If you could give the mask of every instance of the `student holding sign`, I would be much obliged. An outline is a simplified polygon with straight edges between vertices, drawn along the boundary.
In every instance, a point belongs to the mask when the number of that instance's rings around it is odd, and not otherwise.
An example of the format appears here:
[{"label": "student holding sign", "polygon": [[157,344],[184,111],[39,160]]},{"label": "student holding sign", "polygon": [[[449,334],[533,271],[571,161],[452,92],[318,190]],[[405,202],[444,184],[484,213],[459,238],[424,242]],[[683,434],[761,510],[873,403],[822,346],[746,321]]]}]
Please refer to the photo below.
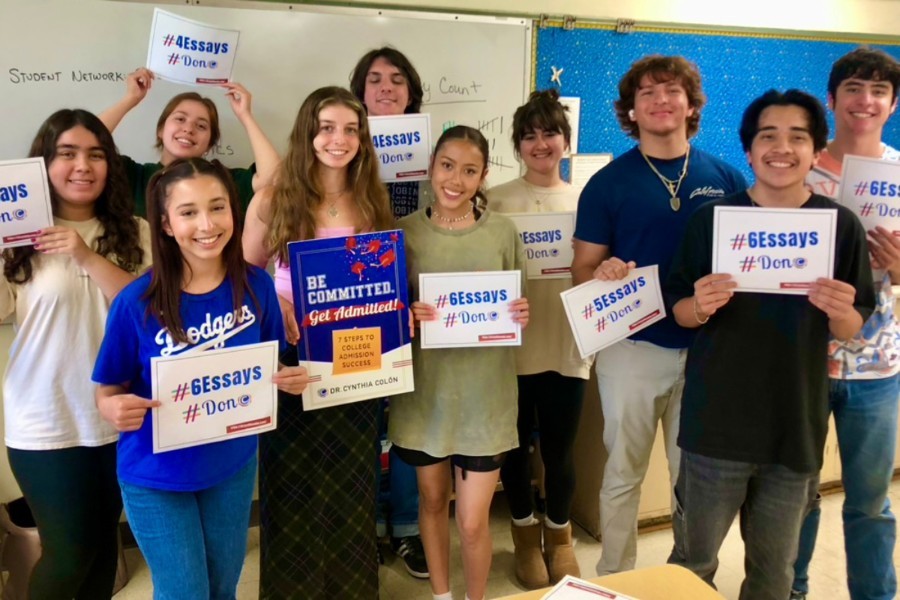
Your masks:
[{"label": "student holding sign", "polygon": [[[154,268],[125,289],[113,304],[92,378],[99,384],[96,396],[101,415],[122,433],[118,449],[118,474],[128,521],[151,572],[156,598],[233,598],[243,564],[256,468],[257,435],[153,454],[150,410],[161,404],[151,393],[151,358],[158,356],[193,356],[208,348],[233,347],[283,338],[283,327],[273,283],[263,270],[245,264],[240,246],[241,221],[236,190],[225,167],[196,158],[176,161],[156,174],[149,183],[148,194]],[[283,390],[299,394],[307,383],[306,371],[303,367],[285,367],[269,377]],[[185,420],[207,417],[198,415],[186,405]]]},{"label": "student holding sign", "polygon": [[[156,126],[156,147],[160,154],[160,161],[155,163],[138,163],[126,156],[123,158],[135,201],[135,214],[143,216],[147,210],[145,196],[148,183],[153,174],[177,159],[201,158],[215,148],[220,138],[218,109],[213,101],[195,92],[184,92],[173,97],[163,109]],[[241,84],[230,82],[221,85],[227,90],[225,94],[235,115],[246,131],[256,162],[248,168],[236,168],[228,169],[237,187],[241,207],[245,210],[254,193],[271,182],[281,159],[251,113],[251,95]],[[139,68],[126,77],[126,93],[118,102],[99,115],[110,131],[114,131],[123,118],[144,99],[152,86],[154,74],[146,68]]]},{"label": "student holding sign", "polygon": [[[559,297],[559,293],[571,287],[571,278],[530,280],[529,301],[535,312],[517,355],[518,387],[518,448],[509,452],[501,471],[501,478],[510,506],[517,578],[528,588],[535,589],[557,582],[566,575],[581,576],[573,551],[569,518],[575,483],[573,449],[584,393],[584,382],[588,379],[592,359],[581,359]],[[501,213],[575,212],[579,191],[560,179],[559,164],[570,141],[571,129],[556,90],[532,92],[527,103],[517,109],[513,117],[512,136],[515,150],[527,169],[523,177],[491,189],[488,194],[490,208]],[[536,420],[539,426],[541,458],[544,463],[547,512],[543,525],[534,517],[529,448]]]},{"label": "student holding sign", "polygon": [[150,262],[149,233],[146,222],[132,216],[126,176],[112,137],[97,117],[83,110],[60,110],[45,120],[33,142],[29,155],[46,161],[55,224],[36,236],[35,245],[3,250],[3,277],[0,281],[0,318],[14,315],[17,333],[11,348],[3,389],[6,443],[11,469],[33,513],[44,551],[33,571],[28,590],[29,598],[111,598],[117,564],[117,527],[122,504],[116,478],[116,430],[103,422],[92,400],[94,387],[87,377],[100,346],[110,301]]},{"label": "student holding sign", "polygon": [[[620,81],[615,113],[624,131],[638,140],[638,145],[596,173],[581,194],[577,215],[572,276],[576,285],[594,278],[604,281],[624,279],[631,268],[659,265],[659,279],[665,281],[673,254],[692,211],[706,201],[745,189],[746,184],[739,171],[691,145],[688,140],[699,130],[700,112],[705,102],[698,69],[684,58],[654,55],[637,60]],[[660,421],[664,432],[671,484],[678,475],[678,449],[676,444],[686,350],[692,336],[668,317],[597,353],[596,368],[604,421],[604,445],[608,453],[600,494],[600,527],[604,547],[596,570],[602,575],[634,568],[636,559],[637,521],[641,486]]]},{"label": "student holding sign", "polygon": [[[350,87],[354,94],[364,105],[369,116],[390,116],[420,112],[423,92],[420,76],[404,53],[389,47],[383,47],[366,53],[358,62],[350,76]],[[386,521],[390,520],[391,547],[403,559],[408,572],[415,577],[428,577],[428,569],[421,540],[418,522],[419,498],[414,468],[400,460],[394,452],[389,453],[388,501],[384,507],[379,501],[377,511],[377,534],[380,537],[388,534]],[[424,181],[388,182],[387,187],[394,218],[400,218],[416,211],[420,202],[420,193],[424,188]],[[386,434],[386,399],[379,410],[379,439]],[[378,476],[376,494],[381,490],[380,466],[381,444],[377,443],[377,470]]]},{"label": "student holding sign", "polygon": [[[435,599],[450,600],[448,515],[452,472],[455,482],[456,522],[460,533],[467,599],[483,600],[491,561],[489,509],[505,454],[517,446],[515,356],[513,347],[421,349],[417,338],[414,344],[415,391],[392,398],[389,437],[401,459],[415,466],[421,499],[419,521]],[[419,273],[524,270],[523,247],[512,221],[484,207],[483,185],[489,162],[488,143],[482,134],[471,127],[455,126],[445,131],[435,146],[431,180],[436,202],[398,222],[406,237],[407,264],[413,297],[419,297]],[[416,321],[433,321],[450,312],[419,301],[411,304]],[[522,296],[508,303],[514,319],[523,326],[528,323],[528,301]]]},{"label": "student holding sign", "polygon": [[[675,545],[668,562],[684,565],[711,584],[718,564],[717,553],[736,515],[740,512],[746,559],[741,598],[785,599],[789,597],[800,528],[807,503],[809,486],[817,481],[822,459],[828,419],[828,386],[826,352],[829,335],[844,340],[855,336],[875,304],[863,227],[850,210],[808,190],[803,182],[826,143],[827,125],[823,107],[814,97],[794,89],[783,93],[771,90],[752,102],[741,119],[740,138],[757,180],[749,190],[700,207],[689,221],[682,244],[674,259],[666,291],[679,326],[698,330],[688,354],[678,443],[682,450],[679,478],[675,490],[678,505],[673,520]],[[715,210],[725,206],[740,206],[752,209],[829,209],[836,211],[834,278],[817,278],[807,295],[741,291],[729,273],[711,273]],[[729,248],[751,244],[749,233],[727,241]],[[748,257],[747,268],[760,266]]]},{"label": "student holding sign", "polygon": [[[304,412],[301,398],[283,393],[279,399],[279,429],[262,437],[260,463],[261,555],[260,598],[374,598],[378,592],[377,545],[373,533],[375,518],[373,443],[377,438],[377,402],[365,401]],[[274,187],[264,189],[255,196],[248,209],[243,244],[248,262],[264,267],[272,256],[276,262],[275,284],[281,304],[288,342],[296,345],[300,334],[294,312],[287,243],[293,241],[391,229],[393,221],[386,191],[378,176],[378,168],[363,106],[349,91],[334,86],[316,89],[301,105],[291,136],[289,147]],[[297,349],[292,347],[282,357],[282,362],[298,363]]]},{"label": "student holding sign", "polygon": [[[900,387],[900,337],[894,312],[895,299],[890,285],[900,283],[900,240],[882,226],[868,231],[877,305],[858,335],[849,341],[829,340],[830,411],[834,414],[842,465],[841,476],[846,495],[843,510],[848,585],[852,598],[894,598],[897,587],[893,556],[897,528],[888,495],[895,455]],[[897,108],[900,85],[900,64],[881,50],[859,48],[841,58],[833,65],[828,84],[828,100],[835,117],[835,137],[822,152],[806,183],[816,192],[836,199],[840,187],[843,157],[849,155],[900,162],[900,152],[881,142],[884,125]],[[808,592],[808,570],[818,531],[820,513],[818,488],[812,487],[810,509],[802,528],[791,598],[803,599]]]}]

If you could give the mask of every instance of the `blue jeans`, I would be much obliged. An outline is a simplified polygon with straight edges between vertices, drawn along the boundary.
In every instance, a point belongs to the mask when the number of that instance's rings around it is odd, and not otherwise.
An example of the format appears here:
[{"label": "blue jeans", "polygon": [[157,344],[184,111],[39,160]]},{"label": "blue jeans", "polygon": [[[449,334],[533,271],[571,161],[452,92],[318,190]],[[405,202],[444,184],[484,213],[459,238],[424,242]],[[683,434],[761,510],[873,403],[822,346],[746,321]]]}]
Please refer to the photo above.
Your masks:
[{"label": "blue jeans", "polygon": [[194,492],[176,492],[154,489],[120,482],[126,512],[130,526],[150,570],[154,589],[154,600],[234,600],[245,556],[251,504],[257,462],[255,456],[232,477],[213,487]]},{"label": "blue jeans", "polygon": [[[418,515],[419,505],[419,495],[415,467],[408,465],[393,452],[389,452],[389,474],[387,491],[383,495],[381,483],[382,473],[380,458],[381,446],[380,439],[377,444],[376,467],[376,491],[377,495],[376,512],[376,530],[379,537],[389,534],[398,538],[419,535]],[[387,435],[387,421],[385,413],[386,399],[380,402],[378,418],[379,438]],[[387,530],[390,522],[390,531]]]},{"label": "blue jeans", "polygon": [[816,473],[798,473],[780,465],[756,464],[711,458],[683,450],[678,481],[675,488],[676,510],[673,520],[675,543],[668,562],[688,568],[711,585],[718,566],[718,552],[735,516],[740,512],[742,536],[745,544],[745,578],[740,593],[741,600],[786,600],[789,596],[800,528],[807,502],[810,482],[818,479]]},{"label": "blue jeans", "polygon": [[[849,590],[852,600],[894,599],[897,589],[893,553],[896,537],[896,524],[888,496],[888,492],[893,472],[898,420],[898,395],[900,391],[900,374],[885,379],[848,381],[832,379],[830,383],[830,405],[835,421],[842,467],[842,479],[845,495],[842,514]],[[820,515],[819,497],[815,488],[810,490],[809,513],[802,528],[793,586],[793,590],[808,593],[808,568],[816,541]]]}]

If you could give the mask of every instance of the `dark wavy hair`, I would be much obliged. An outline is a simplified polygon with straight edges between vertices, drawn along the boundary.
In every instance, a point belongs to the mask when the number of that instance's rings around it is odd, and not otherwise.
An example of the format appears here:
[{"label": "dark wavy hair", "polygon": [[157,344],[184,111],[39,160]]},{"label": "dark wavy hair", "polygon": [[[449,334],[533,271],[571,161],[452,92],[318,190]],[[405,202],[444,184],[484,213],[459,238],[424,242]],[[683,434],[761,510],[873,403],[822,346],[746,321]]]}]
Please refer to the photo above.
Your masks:
[{"label": "dark wavy hair", "polygon": [[827,146],[828,128],[825,109],[819,100],[808,93],[795,89],[790,89],[782,93],[774,89],[770,89],[762,95],[751,102],[745,110],[742,117],[739,134],[744,152],[749,152],[753,141],[759,130],[759,119],[764,110],[772,106],[798,106],[807,113],[809,132],[812,138],[814,150],[818,153]]},{"label": "dark wavy hair", "polygon": [[217,160],[210,161],[200,158],[176,160],[155,174],[148,183],[147,196],[147,208],[151,234],[153,264],[150,283],[143,297],[149,304],[149,312],[164,325],[173,339],[182,343],[189,343],[181,320],[180,301],[186,268],[191,269],[183,258],[181,249],[174,237],[165,232],[168,198],[171,187],[181,181],[206,176],[213,177],[221,183],[226,191],[234,228],[231,238],[226,244],[221,255],[226,272],[226,279],[231,283],[234,310],[239,311],[243,303],[245,292],[249,294],[258,311],[259,306],[248,280],[248,265],[244,259],[241,243],[242,231],[242,216],[236,187],[228,170]]},{"label": "dark wavy hair", "polygon": [[[442,146],[448,142],[458,140],[467,141],[476,147],[482,155],[484,160],[482,174],[489,168],[489,143],[480,131],[472,127],[461,125],[456,125],[444,131],[437,141],[432,156],[432,174],[434,171],[434,162]],[[482,184],[476,192],[474,197],[476,207],[482,209],[487,206],[487,198]]]},{"label": "dark wavy hair", "polygon": [[567,146],[571,143],[571,127],[566,116],[566,107],[559,102],[560,94],[555,88],[541,91],[532,91],[527,102],[516,110],[513,117],[512,132],[512,139],[515,152],[518,154],[520,144],[525,135],[532,133],[536,130],[552,131],[563,135]]},{"label": "dark wavy hair", "polygon": [[695,64],[680,56],[649,55],[635,62],[619,82],[619,97],[614,103],[616,115],[622,129],[632,138],[639,139],[639,125],[630,119],[628,112],[634,108],[635,97],[644,76],[648,76],[653,83],[663,83],[675,80],[681,84],[687,95],[689,107],[694,109],[693,114],[687,118],[687,137],[691,137],[699,131],[700,112],[707,100],[702,90],[700,74]]},{"label": "dark wavy hair", "polygon": [[[124,167],[110,132],[95,115],[83,109],[62,109],[52,114],[41,126],[31,145],[28,157],[42,157],[48,168],[56,157],[58,140],[63,133],[81,125],[96,137],[107,161],[107,175],[103,189],[94,204],[94,212],[104,231],[97,239],[92,250],[128,272],[136,273],[143,262],[144,252],[141,248],[139,226],[134,217],[134,205]],[[12,283],[25,284],[32,278],[34,266],[32,260],[37,253],[32,245],[3,250],[4,276]],[[50,192],[53,214],[57,215],[59,200],[51,182]]]},{"label": "dark wavy hair", "polygon": [[423,88],[420,77],[410,61],[403,53],[393,48],[387,46],[371,50],[360,59],[354,68],[350,76],[350,89],[360,102],[364,103],[365,85],[369,70],[377,58],[383,58],[399,69],[406,79],[410,102],[403,113],[410,114],[420,112],[424,94]]},{"label": "dark wavy hair", "polygon": [[837,89],[844,80],[851,78],[873,81],[884,81],[890,83],[892,87],[892,102],[896,101],[900,85],[900,62],[882,50],[865,47],[860,47],[843,56],[833,64],[828,81],[828,93],[833,99],[836,95]]}]

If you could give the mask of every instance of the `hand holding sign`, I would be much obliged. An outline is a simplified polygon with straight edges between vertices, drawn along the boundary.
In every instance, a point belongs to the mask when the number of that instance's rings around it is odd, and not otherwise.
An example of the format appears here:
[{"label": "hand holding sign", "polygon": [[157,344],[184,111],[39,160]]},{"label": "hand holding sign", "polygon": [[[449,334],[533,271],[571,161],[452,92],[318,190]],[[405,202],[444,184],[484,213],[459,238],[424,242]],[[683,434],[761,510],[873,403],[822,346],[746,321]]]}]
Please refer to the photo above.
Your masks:
[{"label": "hand holding sign", "polygon": [[705,276],[697,280],[694,285],[695,292],[694,297],[696,303],[695,307],[696,311],[695,316],[697,320],[703,322],[700,313],[708,317],[712,315],[729,301],[733,295],[733,290],[738,286],[729,274],[714,273]]},{"label": "hand holding sign", "polygon": [[825,313],[832,320],[847,320],[856,312],[854,304],[856,290],[853,286],[845,282],[827,278],[818,278],[810,289],[809,294],[810,302]]},{"label": "hand holding sign", "polygon": [[144,419],[148,410],[161,405],[159,401],[142,398],[133,394],[123,393],[124,388],[119,386],[100,385],[96,394],[96,403],[102,418],[111,424],[120,432],[135,431],[141,428]]},{"label": "hand holding sign", "polygon": [[276,384],[279,390],[294,395],[301,395],[309,382],[309,376],[306,368],[301,366],[281,366],[281,368],[277,371],[273,377],[272,382]]},{"label": "hand holding sign", "polygon": [[126,78],[126,90],[125,97],[132,106],[136,106],[144,99],[151,88],[155,77],[154,73],[145,67],[141,67],[130,73]]},{"label": "hand holding sign", "polygon": [[615,281],[623,279],[628,276],[630,270],[636,268],[637,264],[633,261],[625,262],[615,256],[605,260],[594,270],[593,277],[600,281]]},{"label": "hand holding sign", "polygon": [[874,269],[880,269],[890,271],[896,271],[900,270],[900,237],[893,235],[891,231],[880,225],[868,231],[869,239],[869,248],[872,258],[871,264]]}]

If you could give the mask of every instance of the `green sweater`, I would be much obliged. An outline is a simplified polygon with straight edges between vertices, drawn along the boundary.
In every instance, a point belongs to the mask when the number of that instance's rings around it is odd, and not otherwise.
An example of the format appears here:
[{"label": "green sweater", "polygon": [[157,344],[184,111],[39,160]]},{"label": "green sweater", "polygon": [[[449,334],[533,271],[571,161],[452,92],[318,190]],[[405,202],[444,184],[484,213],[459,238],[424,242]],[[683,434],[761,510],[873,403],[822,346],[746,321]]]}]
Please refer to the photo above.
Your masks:
[{"label": "green sweater", "polygon": [[[492,456],[517,447],[517,404],[516,347],[456,348],[422,350],[414,337],[413,356],[415,391],[392,398],[388,438],[402,448],[422,451],[434,457],[444,457],[456,454],[468,456]],[[523,288],[526,279],[524,249],[513,221],[487,209],[471,228],[460,230],[448,230],[434,225],[423,209],[400,220],[397,226],[404,231],[407,268],[411,290],[411,302],[419,298],[418,279],[420,273],[516,270],[522,271]]]}]

